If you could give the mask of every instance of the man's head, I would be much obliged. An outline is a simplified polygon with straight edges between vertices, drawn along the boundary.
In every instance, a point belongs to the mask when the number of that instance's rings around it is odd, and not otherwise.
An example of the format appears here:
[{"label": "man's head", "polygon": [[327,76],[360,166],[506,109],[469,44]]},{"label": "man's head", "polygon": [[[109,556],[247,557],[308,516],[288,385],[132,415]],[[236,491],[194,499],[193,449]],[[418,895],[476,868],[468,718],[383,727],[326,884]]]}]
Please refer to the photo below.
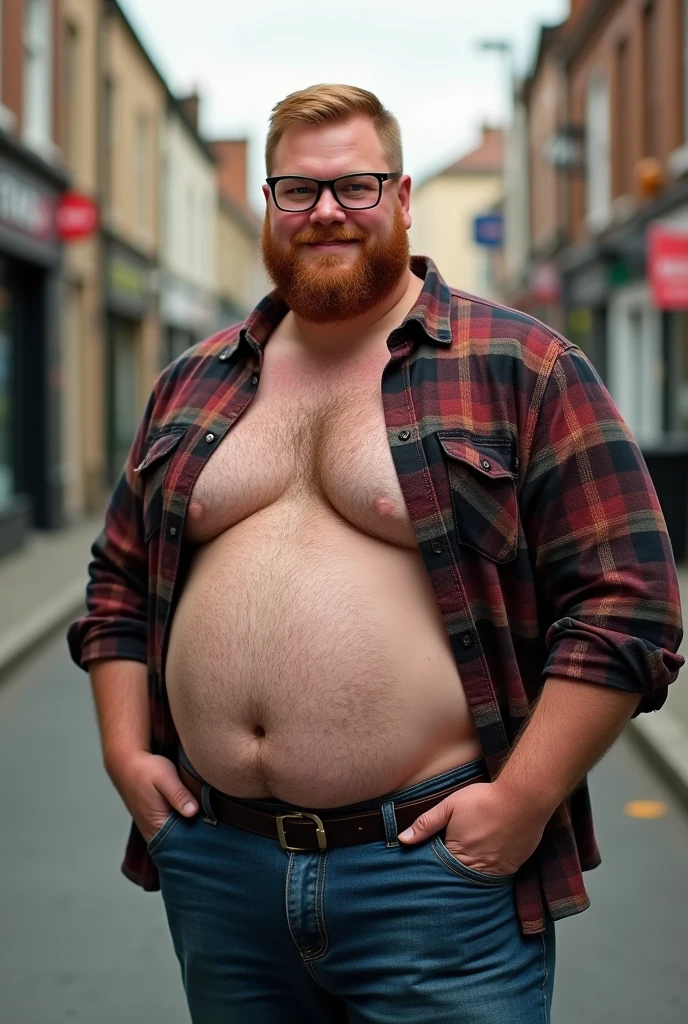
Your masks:
[{"label": "man's head", "polygon": [[[292,310],[304,320],[319,323],[347,320],[365,313],[392,292],[408,266],[408,243],[410,178],[402,173],[402,151],[399,124],[372,93],[350,86],[320,85],[292,94],[274,107],[266,145],[266,167],[270,184],[264,186],[267,207],[261,242],[265,267]],[[320,186],[315,182],[343,177],[333,186]],[[346,178],[366,172],[380,176]],[[282,176],[295,176],[281,181],[273,180]]]}]

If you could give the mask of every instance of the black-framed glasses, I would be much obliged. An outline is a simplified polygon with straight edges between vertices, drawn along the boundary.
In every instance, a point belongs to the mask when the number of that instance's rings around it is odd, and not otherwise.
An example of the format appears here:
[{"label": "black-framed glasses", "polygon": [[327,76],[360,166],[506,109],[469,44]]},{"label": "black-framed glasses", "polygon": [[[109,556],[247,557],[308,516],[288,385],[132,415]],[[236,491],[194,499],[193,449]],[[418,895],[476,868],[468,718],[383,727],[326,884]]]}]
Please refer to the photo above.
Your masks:
[{"label": "black-framed glasses", "polygon": [[382,186],[385,181],[400,178],[401,172],[364,172],[344,175],[331,179],[318,179],[294,175],[273,176],[266,179],[276,206],[283,212],[306,212],[316,206],[324,188],[329,188],[338,204],[348,210],[363,210],[373,208],[379,204],[382,194]]}]

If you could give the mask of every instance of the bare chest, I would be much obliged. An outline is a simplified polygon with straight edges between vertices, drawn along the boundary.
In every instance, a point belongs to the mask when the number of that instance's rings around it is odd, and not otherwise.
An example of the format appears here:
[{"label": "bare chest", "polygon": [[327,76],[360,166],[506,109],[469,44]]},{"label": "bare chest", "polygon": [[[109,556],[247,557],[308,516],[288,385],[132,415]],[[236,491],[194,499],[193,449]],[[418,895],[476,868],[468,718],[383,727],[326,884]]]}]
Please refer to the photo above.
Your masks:
[{"label": "bare chest", "polygon": [[324,371],[297,365],[277,355],[271,356],[267,347],[258,393],[204,467],[192,492],[187,523],[188,539],[203,544],[271,506],[296,502],[301,513],[323,508],[359,530],[381,540],[407,548],[417,548],[413,527],[404,501],[388,442],[381,393],[381,376],[389,353],[376,353],[357,365]]}]

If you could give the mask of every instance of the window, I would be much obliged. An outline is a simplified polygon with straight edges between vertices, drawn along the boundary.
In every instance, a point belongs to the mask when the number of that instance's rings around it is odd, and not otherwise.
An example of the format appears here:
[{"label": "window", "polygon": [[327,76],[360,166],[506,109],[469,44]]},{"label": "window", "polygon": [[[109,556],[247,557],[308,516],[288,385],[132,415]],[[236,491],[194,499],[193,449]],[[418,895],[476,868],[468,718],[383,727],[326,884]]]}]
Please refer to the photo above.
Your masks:
[{"label": "window", "polygon": [[65,153],[68,164],[73,169],[78,168],[80,156],[80,128],[82,120],[79,104],[81,95],[80,87],[81,69],[81,57],[80,36],[77,26],[66,22],[65,29],[64,72],[65,124]]},{"label": "window", "polygon": [[586,100],[586,217],[588,225],[592,230],[599,230],[609,222],[611,215],[611,195],[609,142],[610,130],[609,93],[607,80],[601,74],[594,74],[589,81]]},{"label": "window", "polygon": [[136,128],[135,155],[136,208],[135,213],[137,226],[142,229],[148,229],[150,225],[151,210],[150,197],[150,135],[148,115],[144,112],[140,112],[137,117]]},{"label": "window", "polygon": [[644,156],[658,156],[659,100],[658,89],[658,63],[657,14],[655,1],[651,0],[643,10],[643,114]]},{"label": "window", "polygon": [[683,108],[684,140],[688,144],[688,0],[682,0],[682,34],[683,74]]},{"label": "window", "polygon": [[615,176],[616,184],[616,195],[629,195],[632,191],[631,173],[630,124],[629,114],[630,102],[629,92],[631,87],[628,39],[624,38],[617,44],[617,111],[615,120],[616,140],[616,172]]},{"label": "window", "polygon": [[104,79],[103,94],[103,130],[102,137],[103,185],[104,197],[107,208],[111,211],[115,205],[113,167],[113,137],[115,129],[115,85],[113,79],[109,77]]},{"label": "window", "polygon": [[24,135],[27,142],[41,149],[48,148],[52,137],[51,125],[51,44],[50,5],[49,0],[25,0],[24,19]]}]

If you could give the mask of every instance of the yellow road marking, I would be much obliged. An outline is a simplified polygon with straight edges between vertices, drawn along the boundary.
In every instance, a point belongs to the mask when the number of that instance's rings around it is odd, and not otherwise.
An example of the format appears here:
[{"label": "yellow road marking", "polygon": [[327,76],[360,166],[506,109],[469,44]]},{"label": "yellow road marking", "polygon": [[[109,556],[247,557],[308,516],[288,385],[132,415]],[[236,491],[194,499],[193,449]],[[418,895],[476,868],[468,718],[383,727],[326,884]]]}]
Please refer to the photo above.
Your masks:
[{"label": "yellow road marking", "polygon": [[634,800],[626,803],[624,809],[625,814],[630,817],[640,819],[657,819],[665,816],[668,812],[668,808],[667,804],[661,801],[649,800]]}]

